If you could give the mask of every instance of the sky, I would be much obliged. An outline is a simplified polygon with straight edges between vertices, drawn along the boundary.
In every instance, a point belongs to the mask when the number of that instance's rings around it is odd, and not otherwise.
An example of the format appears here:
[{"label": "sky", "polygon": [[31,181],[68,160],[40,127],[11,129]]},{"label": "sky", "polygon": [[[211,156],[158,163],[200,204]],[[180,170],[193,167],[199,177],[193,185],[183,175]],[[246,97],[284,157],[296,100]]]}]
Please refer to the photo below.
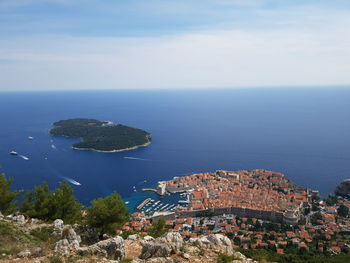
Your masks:
[{"label": "sky", "polygon": [[348,86],[350,82],[350,0],[345,0],[0,0],[0,90],[61,90],[94,89],[224,88],[243,87],[327,86]]}]

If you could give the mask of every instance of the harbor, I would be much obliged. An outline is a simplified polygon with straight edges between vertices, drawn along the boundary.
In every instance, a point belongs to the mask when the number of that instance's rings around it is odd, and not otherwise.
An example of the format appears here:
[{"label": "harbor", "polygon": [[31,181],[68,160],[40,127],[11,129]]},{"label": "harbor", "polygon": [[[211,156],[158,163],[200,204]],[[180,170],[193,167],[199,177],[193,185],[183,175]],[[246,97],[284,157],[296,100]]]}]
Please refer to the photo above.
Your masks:
[{"label": "harbor", "polygon": [[130,198],[126,198],[124,199],[127,203],[130,212],[141,212],[146,215],[151,216],[156,213],[173,212],[177,209],[183,207],[187,207],[189,203],[189,199],[190,191],[174,192],[172,193],[166,192],[162,195],[158,194],[161,192],[153,188],[149,187],[145,187],[140,190],[142,191],[134,192]]}]

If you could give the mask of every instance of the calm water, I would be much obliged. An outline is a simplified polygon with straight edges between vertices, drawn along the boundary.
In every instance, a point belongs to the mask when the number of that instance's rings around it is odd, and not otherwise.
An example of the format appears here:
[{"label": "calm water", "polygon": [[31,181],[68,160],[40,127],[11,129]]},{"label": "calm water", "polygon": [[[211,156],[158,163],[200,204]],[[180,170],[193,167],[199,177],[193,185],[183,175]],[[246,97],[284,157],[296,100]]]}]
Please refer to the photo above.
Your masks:
[{"label": "calm water", "polygon": [[[234,170],[263,168],[283,172],[293,181],[303,186],[320,190],[323,195],[330,193],[341,180],[350,177],[350,88],[317,88],[309,89],[291,89],[205,90],[177,91],[128,91],[26,92],[0,93],[0,155],[1,171],[15,178],[14,188],[29,189],[45,180],[53,189],[64,176],[81,182],[82,186],[73,186],[80,201],[86,204],[92,199],[117,191],[133,205],[146,195],[138,191],[143,187],[154,185],[157,181],[196,172],[224,169]],[[154,134],[151,146],[133,151],[109,154],[72,150],[71,145],[75,140],[49,136],[48,131],[54,121],[77,117],[85,117],[112,121],[144,129]],[[31,159],[27,161],[17,156],[9,156],[11,149]],[[124,157],[141,158],[138,160],[124,159]],[[28,140],[27,136],[33,136],[35,140]],[[135,185],[137,192],[133,191]]]}]

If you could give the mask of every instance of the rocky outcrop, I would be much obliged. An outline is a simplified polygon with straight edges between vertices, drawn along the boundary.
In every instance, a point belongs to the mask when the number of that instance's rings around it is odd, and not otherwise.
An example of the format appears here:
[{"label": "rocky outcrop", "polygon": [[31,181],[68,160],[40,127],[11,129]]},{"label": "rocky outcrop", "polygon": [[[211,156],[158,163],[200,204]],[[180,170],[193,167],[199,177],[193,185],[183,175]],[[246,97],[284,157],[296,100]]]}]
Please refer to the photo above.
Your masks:
[{"label": "rocky outcrop", "polygon": [[77,250],[78,254],[83,255],[103,255],[110,259],[119,260],[119,259],[123,259],[125,256],[125,243],[123,238],[119,236],[111,238],[110,238],[106,240],[103,240],[97,243],[87,247],[82,247]]},{"label": "rocky outcrop", "polygon": [[168,232],[161,237],[154,240],[149,241],[145,241],[142,243],[143,247],[142,253],[141,256],[142,259],[146,259],[154,257],[166,257],[173,253],[175,253],[179,252],[182,247],[184,242],[182,237],[181,236],[178,232]]},{"label": "rocky outcrop", "polygon": [[81,237],[78,235],[76,233],[74,229],[70,227],[66,228],[67,230],[63,231],[66,233],[66,236],[65,236],[70,243],[74,242],[80,244],[81,240]]},{"label": "rocky outcrop", "polygon": [[81,240],[84,244],[91,245],[96,243],[100,241],[99,239],[100,233],[96,230],[87,226],[83,225],[76,224],[72,226],[74,227],[73,228],[78,235],[80,236]]},{"label": "rocky outcrop", "polygon": [[54,251],[64,255],[69,255],[70,253],[70,248],[69,244],[70,245],[67,239],[62,239],[55,243],[54,250]]},{"label": "rocky outcrop", "polygon": [[350,197],[350,179],[347,179],[343,181],[336,187],[335,192],[335,194],[341,196],[346,197]]},{"label": "rocky outcrop", "polygon": [[31,253],[29,249],[26,249],[26,250],[19,252],[17,255],[18,258],[27,258],[31,256]]},{"label": "rocky outcrop", "polygon": [[63,237],[64,238],[55,243],[54,251],[62,254],[67,255],[78,250],[80,247],[81,238],[80,236],[76,234],[75,230],[70,226],[66,226],[66,228],[62,223],[64,222],[61,220],[55,220],[54,225],[54,230],[53,235],[61,237]]},{"label": "rocky outcrop", "polygon": [[213,250],[218,253],[224,253],[222,254],[232,255],[233,253],[232,243],[229,238],[221,234],[213,234],[205,236],[198,238],[191,238],[190,241],[192,243],[197,243],[201,249],[209,249]]},{"label": "rocky outcrop", "polygon": [[129,235],[127,238],[127,240],[133,240],[134,241],[140,239],[140,236],[136,234],[132,235]]},{"label": "rocky outcrop", "polygon": [[54,227],[53,234],[56,236],[62,236],[63,231],[64,227],[64,223],[63,220],[59,219],[56,219],[54,222]]},{"label": "rocky outcrop", "polygon": [[13,221],[20,225],[24,225],[26,222],[25,217],[22,215],[15,215],[17,216],[13,216],[12,219]]}]

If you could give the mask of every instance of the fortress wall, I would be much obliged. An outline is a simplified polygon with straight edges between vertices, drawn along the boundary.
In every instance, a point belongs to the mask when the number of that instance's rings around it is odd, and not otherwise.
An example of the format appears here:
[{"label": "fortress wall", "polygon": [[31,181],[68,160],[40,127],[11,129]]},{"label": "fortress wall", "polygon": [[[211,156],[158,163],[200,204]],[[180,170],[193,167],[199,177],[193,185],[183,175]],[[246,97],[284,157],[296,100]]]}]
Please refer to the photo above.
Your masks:
[{"label": "fortress wall", "polygon": [[213,208],[205,210],[190,211],[186,211],[176,212],[176,216],[179,217],[194,217],[205,214],[206,213],[214,215],[233,214],[240,217],[254,218],[264,220],[281,223],[283,222],[283,213],[279,212],[266,211],[260,210],[256,210],[238,207],[229,207],[225,208]]}]

